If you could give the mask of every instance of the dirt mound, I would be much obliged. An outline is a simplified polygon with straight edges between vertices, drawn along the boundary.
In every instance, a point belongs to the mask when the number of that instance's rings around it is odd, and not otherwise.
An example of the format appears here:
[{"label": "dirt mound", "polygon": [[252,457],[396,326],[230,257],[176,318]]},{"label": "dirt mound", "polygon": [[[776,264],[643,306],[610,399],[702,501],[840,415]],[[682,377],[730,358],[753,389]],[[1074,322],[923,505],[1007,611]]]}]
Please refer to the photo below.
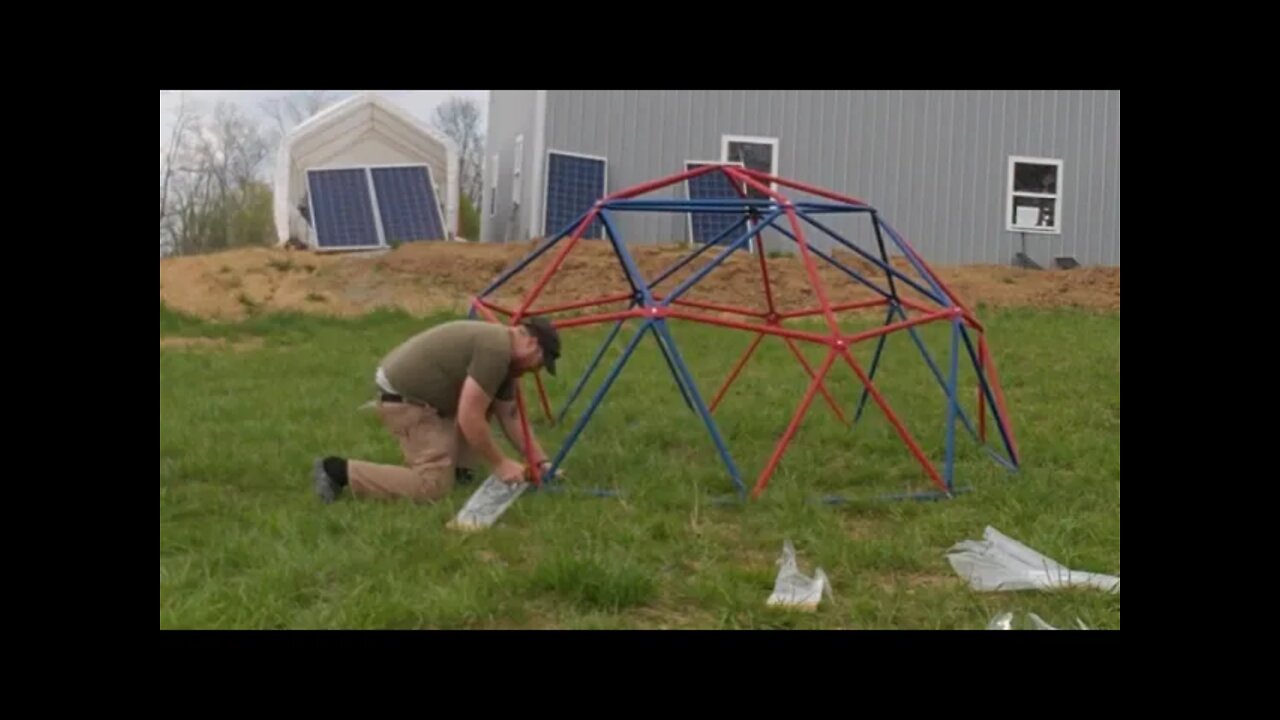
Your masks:
[{"label": "dirt mound", "polygon": [[263,343],[260,337],[236,342],[229,342],[225,339],[221,338],[187,337],[165,337],[160,339],[160,348],[169,348],[199,350],[229,350],[239,352],[260,349]]},{"label": "dirt mound", "polygon": [[[470,243],[427,243],[407,245],[382,254],[326,254],[270,248],[237,250],[201,256],[163,259],[160,263],[161,300],[174,309],[209,319],[236,319],[258,311],[287,310],[350,316],[381,308],[397,308],[419,316],[441,310],[466,311],[471,297],[538,246],[533,242],[502,245]],[[936,267],[944,283],[968,305],[1054,307],[1079,307],[1101,310],[1120,309],[1119,268],[1036,271],[995,265]],[[629,290],[618,260],[607,243],[584,241],[574,248],[533,305],[539,308],[614,295]],[[740,253],[706,275],[684,298],[688,300],[761,309],[765,307],[758,257]],[[768,258],[767,264],[775,303],[783,311],[817,307],[818,301],[799,255]],[[556,255],[557,247],[526,267],[489,298],[497,304],[513,308],[534,286]],[[819,276],[831,302],[840,303],[876,298],[876,294],[839,270],[816,258]],[[651,279],[691,252],[680,245],[632,247],[630,251],[643,274]],[[714,250],[699,257],[661,283],[655,292],[669,292],[707,263]],[[878,284],[884,285],[883,272],[850,252],[836,252],[840,260]],[[894,266],[924,286],[905,260],[895,259]],[[903,296],[923,301],[920,294],[898,280]],[[588,311],[598,312],[619,308],[618,304]]]}]

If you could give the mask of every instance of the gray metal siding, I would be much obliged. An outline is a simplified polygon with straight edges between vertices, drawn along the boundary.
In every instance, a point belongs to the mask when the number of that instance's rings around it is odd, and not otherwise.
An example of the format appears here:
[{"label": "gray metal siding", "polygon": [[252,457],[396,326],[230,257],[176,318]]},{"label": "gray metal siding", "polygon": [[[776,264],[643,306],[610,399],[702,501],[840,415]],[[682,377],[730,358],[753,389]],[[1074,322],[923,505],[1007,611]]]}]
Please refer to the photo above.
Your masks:
[{"label": "gray metal siding", "polygon": [[[689,91],[552,91],[548,92],[545,150],[555,149],[608,157],[608,192],[682,171],[684,160],[719,160],[722,134],[779,138],[779,175],[867,200],[932,263],[1008,263],[1023,241],[1020,235],[1006,230],[1008,162],[1011,155],[1057,158],[1064,162],[1059,188],[1063,198],[1060,235],[1026,234],[1027,253],[1044,265],[1057,256],[1071,256],[1085,264],[1119,265],[1119,91]],[[627,213],[619,218],[620,231],[630,243],[684,242],[687,234],[683,217]],[[837,231],[869,250],[876,247],[869,221],[861,216],[825,216]],[[790,242],[770,230],[765,245],[770,248],[793,247]],[[823,249],[833,242],[806,225],[806,237]],[[657,191],[650,197],[684,197],[682,186]],[[543,193],[542,177],[526,179],[526,187]],[[529,218],[534,236],[542,233],[541,218]],[[526,130],[526,153],[533,148]]]},{"label": "gray metal siding", "polygon": [[[527,211],[529,201],[539,184],[532,176],[535,140],[535,110],[537,90],[495,90],[490,93],[484,162],[485,183],[482,192],[481,225],[481,241],[496,242],[525,239],[539,232],[528,224]],[[511,224],[513,207],[512,196],[515,144],[517,136],[523,134],[523,162],[522,207],[525,211],[514,216],[515,224]],[[495,153],[499,156],[496,213],[491,217],[489,212],[491,179],[493,175],[492,158]]]}]

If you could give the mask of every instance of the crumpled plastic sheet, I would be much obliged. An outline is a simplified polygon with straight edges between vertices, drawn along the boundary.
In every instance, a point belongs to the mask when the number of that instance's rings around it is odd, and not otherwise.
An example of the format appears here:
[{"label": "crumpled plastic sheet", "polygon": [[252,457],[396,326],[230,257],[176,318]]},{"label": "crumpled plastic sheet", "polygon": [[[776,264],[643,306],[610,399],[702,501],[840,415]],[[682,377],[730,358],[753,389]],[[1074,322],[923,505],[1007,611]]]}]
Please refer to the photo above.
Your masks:
[{"label": "crumpled plastic sheet", "polygon": [[[987,626],[987,630],[1013,630],[1014,613],[1010,612],[1005,612],[993,618]],[[1032,629],[1039,630],[1060,630],[1049,624],[1034,613],[1027,613],[1027,617]],[[1077,617],[1076,622],[1080,630],[1091,630]]]},{"label": "crumpled plastic sheet", "polygon": [[829,579],[821,567],[817,568],[812,578],[800,573],[797,563],[795,549],[790,539],[785,539],[783,551],[777,563],[780,567],[773,590],[767,601],[768,606],[788,607],[808,611],[815,611],[823,596],[833,599]]},{"label": "crumpled plastic sheet", "polygon": [[490,475],[479,487],[455,517],[446,527],[453,529],[470,532],[482,530],[492,526],[498,519],[531,484],[527,482],[509,484],[501,480],[495,475]]},{"label": "crumpled plastic sheet", "polygon": [[1070,569],[987,526],[983,541],[967,540],[958,543],[948,550],[947,558],[955,571],[976,591],[1008,591],[1078,587],[1090,587],[1119,594],[1120,577]]}]

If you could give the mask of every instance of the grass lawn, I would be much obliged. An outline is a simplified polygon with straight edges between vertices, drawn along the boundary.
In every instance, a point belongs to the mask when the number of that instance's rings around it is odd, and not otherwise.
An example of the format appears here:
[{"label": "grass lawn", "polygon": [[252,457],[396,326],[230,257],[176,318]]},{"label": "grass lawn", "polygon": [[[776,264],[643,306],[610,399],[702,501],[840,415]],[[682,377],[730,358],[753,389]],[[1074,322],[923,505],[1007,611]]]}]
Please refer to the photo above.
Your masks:
[{"label": "grass lawn", "polygon": [[[930,489],[924,471],[873,401],[853,428],[842,426],[819,394],[760,501],[723,505],[735,488],[702,422],[686,407],[653,339],[645,338],[566,459],[565,493],[526,493],[489,531],[465,536],[444,528],[476,486],[460,487],[437,506],[343,500],[323,507],[311,493],[312,458],[328,454],[399,463],[398,450],[370,412],[357,409],[372,396],[372,372],[381,356],[402,339],[437,320],[384,312],[349,321],[294,315],[259,316],[236,324],[210,324],[160,308],[160,628],[726,628],[979,629],[1002,610],[1033,611],[1055,626],[1120,627],[1120,598],[1095,591],[977,593],[954,573],[943,554],[957,541],[979,539],[987,524],[1074,569],[1120,575],[1120,321],[1118,313],[976,309],[986,324],[1022,457],[1020,472],[1005,471],[956,423],[956,485],[972,490],[938,502],[887,502],[879,495]],[[800,401],[808,380],[784,342],[766,338],[714,414],[747,488],[751,488]],[[875,383],[941,472],[945,448],[946,397],[908,334],[895,332],[886,345]],[[745,333],[674,322],[672,331],[707,403],[752,338]],[[794,541],[802,573],[824,568],[835,594],[811,614],[767,608],[783,540]],[[547,380],[553,409],[557,412],[608,330],[600,326],[567,330],[559,378]],[[549,452],[559,447],[635,329],[627,327],[561,425],[551,427],[537,410],[535,428]],[[862,387],[847,366],[837,362],[826,385],[851,419]],[[948,372],[949,326],[935,324],[920,332],[943,373]],[[976,425],[976,381],[962,356],[963,408]],[[875,341],[858,345],[854,354],[866,369]],[[805,346],[815,369],[824,359],[823,347]],[[848,318],[848,328],[871,327],[879,318]],[[592,497],[587,488],[617,489],[618,498]],[[850,500],[838,506],[815,501],[836,492]],[[1001,448],[992,415],[987,415],[989,441]],[[535,386],[526,382],[526,398],[538,409]]]}]

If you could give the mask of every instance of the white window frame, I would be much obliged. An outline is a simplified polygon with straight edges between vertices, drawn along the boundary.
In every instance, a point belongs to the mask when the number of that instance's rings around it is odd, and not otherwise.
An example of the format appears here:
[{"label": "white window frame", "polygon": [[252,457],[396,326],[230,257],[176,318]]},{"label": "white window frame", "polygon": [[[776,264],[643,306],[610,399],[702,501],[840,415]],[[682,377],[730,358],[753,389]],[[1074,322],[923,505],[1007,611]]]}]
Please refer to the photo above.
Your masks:
[{"label": "white window frame", "polygon": [[489,205],[489,217],[492,218],[496,216],[496,197],[498,189],[498,180],[500,169],[500,154],[494,153],[491,158]]},{"label": "white window frame", "polygon": [[[1059,158],[1053,158],[1022,156],[1010,156],[1008,164],[1005,221],[1006,230],[1011,232],[1056,235],[1062,234],[1062,205],[1063,173],[1064,161]],[[1014,191],[1015,169],[1018,164],[1050,165],[1056,168],[1055,193],[1043,193],[1019,191]],[[1015,197],[1022,197],[1055,200],[1053,213],[1054,227],[1046,227],[1018,225],[1015,221],[1014,208]]]},{"label": "white window frame", "polygon": [[[546,226],[546,216],[549,203],[549,180],[550,158],[553,154],[601,161],[604,165],[602,181],[603,186],[602,191],[604,196],[608,196],[608,182],[609,162],[607,157],[560,150],[550,147],[546,152],[546,162],[544,163],[542,183],[542,194],[543,206],[541,210],[541,217],[537,219],[537,223],[542,227],[542,236],[547,238],[550,231]],[[584,234],[583,239],[607,240],[607,230],[601,221],[601,235],[594,238]]]},{"label": "white window frame", "polygon": [[515,137],[514,148],[514,153],[512,177],[512,201],[516,206],[521,204],[523,186],[522,177],[524,138],[523,134],[519,134]]},{"label": "white window frame", "polygon": [[[690,172],[692,165],[727,165],[743,167],[742,163],[738,161],[708,160],[695,160],[685,159],[684,164],[684,172]],[[686,246],[691,247],[697,245],[693,237],[692,222],[692,213],[686,213]],[[758,235],[748,242],[747,252],[755,254]],[[688,178],[682,183],[686,199],[692,200]]]},{"label": "white window frame", "polygon": [[[720,163],[730,163],[728,156],[730,143],[734,142],[767,145],[772,146],[771,159],[771,167],[768,174],[776,177],[780,176],[779,167],[779,154],[780,142],[778,137],[768,137],[737,135],[722,134],[721,141]],[[776,192],[778,188],[776,181],[769,184],[770,189]]]}]

